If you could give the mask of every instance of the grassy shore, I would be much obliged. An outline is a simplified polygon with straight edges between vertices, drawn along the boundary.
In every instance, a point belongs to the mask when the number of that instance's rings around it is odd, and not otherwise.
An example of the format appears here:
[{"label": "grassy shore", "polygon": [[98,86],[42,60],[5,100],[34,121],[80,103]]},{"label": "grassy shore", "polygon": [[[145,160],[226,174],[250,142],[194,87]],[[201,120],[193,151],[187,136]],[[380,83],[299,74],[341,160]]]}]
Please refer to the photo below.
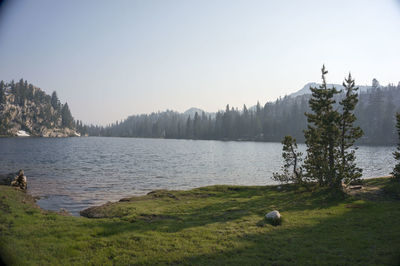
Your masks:
[{"label": "grassy shore", "polygon": [[[0,251],[3,262],[12,265],[43,265],[47,264],[78,265],[176,264],[221,265],[290,265],[321,264],[344,265],[400,265],[400,215],[399,186],[391,183],[388,178],[366,180],[367,190],[337,199],[326,190],[317,190],[312,193],[292,185],[256,187],[232,186],[212,186],[186,191],[157,191],[145,196],[125,199],[117,203],[111,203],[87,210],[84,215],[97,218],[74,217],[43,210],[37,207],[30,196],[11,187],[0,186]],[[280,211],[284,219],[281,226],[273,226],[265,222],[264,215],[275,208]]]}]

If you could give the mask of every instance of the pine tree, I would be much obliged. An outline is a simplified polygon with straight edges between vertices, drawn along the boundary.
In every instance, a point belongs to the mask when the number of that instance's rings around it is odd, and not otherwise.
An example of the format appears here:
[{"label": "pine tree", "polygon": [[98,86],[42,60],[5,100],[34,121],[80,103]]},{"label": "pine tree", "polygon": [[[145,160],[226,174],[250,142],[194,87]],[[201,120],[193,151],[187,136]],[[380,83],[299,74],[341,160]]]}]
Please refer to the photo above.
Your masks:
[{"label": "pine tree", "polygon": [[201,132],[200,118],[197,112],[195,112],[193,123],[193,136],[195,139],[199,139],[201,136],[200,130]]},{"label": "pine tree", "polygon": [[380,85],[379,81],[375,78],[373,78],[372,83],[372,87],[376,88],[375,89],[380,87]]},{"label": "pine tree", "polygon": [[5,91],[5,86],[6,88],[4,81],[0,81],[0,136],[3,135],[7,135],[9,127],[9,122],[8,124],[9,119],[8,118],[9,114],[5,113],[2,109],[1,104],[3,104],[6,102]]},{"label": "pine tree", "polygon": [[396,116],[396,126],[398,134],[399,140],[397,147],[397,150],[393,153],[395,160],[396,158],[397,163],[394,168],[392,174],[394,178],[400,181],[400,113],[397,113]]},{"label": "pine tree", "polygon": [[282,142],[283,146],[282,152],[282,156],[285,162],[282,168],[283,173],[281,174],[277,173],[273,173],[273,179],[280,182],[285,183],[289,183],[291,182],[299,184],[303,182],[302,167],[299,165],[302,160],[302,153],[297,151],[297,145],[296,140],[290,136],[285,136]]},{"label": "pine tree", "polygon": [[343,83],[345,90],[346,95],[344,99],[339,103],[342,107],[342,112],[340,122],[340,159],[339,166],[340,170],[339,177],[342,180],[347,184],[355,180],[359,179],[362,175],[362,169],[358,168],[355,163],[355,151],[354,144],[356,140],[360,138],[363,134],[362,128],[354,126],[354,122],[356,121],[356,117],[354,113],[355,108],[358,102],[358,94],[356,93],[359,87],[355,87],[355,82],[352,78],[350,72],[348,77]]},{"label": "pine tree", "polygon": [[62,121],[62,125],[63,127],[72,128],[74,120],[72,116],[67,103],[66,103],[62,106],[61,113]]},{"label": "pine tree", "polygon": [[223,134],[222,138],[229,138],[232,132],[232,113],[230,109],[229,104],[227,104],[226,109],[224,113],[222,118]]},{"label": "pine tree", "polygon": [[5,103],[6,100],[5,95],[5,85],[3,80],[1,80],[0,83],[0,104]]},{"label": "pine tree", "polygon": [[186,138],[191,139],[193,136],[193,123],[192,123],[190,115],[189,115],[186,122]]},{"label": "pine tree", "polygon": [[59,111],[60,111],[61,105],[58,97],[56,91],[53,91],[52,95],[51,96],[51,104],[54,109],[54,110]]},{"label": "pine tree", "polygon": [[338,178],[338,168],[337,164],[339,137],[339,129],[340,115],[338,111],[333,109],[334,102],[334,96],[340,92],[334,87],[328,88],[325,77],[328,72],[323,65],[321,72],[322,72],[322,84],[317,88],[311,87],[312,96],[309,101],[310,108],[313,113],[305,113],[308,123],[307,130],[305,130],[305,136],[307,148],[307,155],[304,166],[306,170],[306,175],[308,179],[317,181],[322,186],[326,185],[335,188],[340,187],[340,178]]}]

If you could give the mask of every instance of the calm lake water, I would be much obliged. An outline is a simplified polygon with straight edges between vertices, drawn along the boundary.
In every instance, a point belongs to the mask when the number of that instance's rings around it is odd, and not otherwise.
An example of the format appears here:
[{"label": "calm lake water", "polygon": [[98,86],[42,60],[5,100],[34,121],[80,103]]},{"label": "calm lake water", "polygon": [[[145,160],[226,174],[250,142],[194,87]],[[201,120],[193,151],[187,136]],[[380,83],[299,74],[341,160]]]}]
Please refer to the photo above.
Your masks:
[{"label": "calm lake water", "polygon": [[[87,138],[0,138],[0,173],[14,172],[23,168],[28,179],[28,192],[34,196],[39,196],[38,204],[44,209],[57,210],[64,208],[77,216],[81,209],[111,201],[116,201],[123,197],[134,195],[142,195],[156,189],[186,189],[215,184],[257,185],[275,184],[271,179],[273,172],[279,171],[282,163],[280,143],[237,142],[150,139],[128,138],[109,138],[91,137]],[[392,154],[396,147],[371,146],[361,146],[357,152],[358,166],[364,169],[364,177],[389,175],[395,163]],[[300,150],[305,150],[305,145],[299,145]]]}]

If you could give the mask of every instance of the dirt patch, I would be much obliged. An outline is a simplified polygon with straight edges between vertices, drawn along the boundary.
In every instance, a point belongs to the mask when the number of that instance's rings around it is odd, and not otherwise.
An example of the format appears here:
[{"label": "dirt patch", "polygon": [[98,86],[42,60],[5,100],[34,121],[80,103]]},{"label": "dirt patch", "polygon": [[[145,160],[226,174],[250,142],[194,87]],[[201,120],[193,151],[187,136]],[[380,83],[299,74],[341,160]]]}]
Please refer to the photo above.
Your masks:
[{"label": "dirt patch", "polygon": [[348,204],[347,203],[346,208],[350,208],[355,209],[363,208],[363,205],[357,204]]},{"label": "dirt patch", "polygon": [[230,209],[226,210],[223,214],[226,215],[243,215],[248,213],[248,211],[247,210],[239,209]]},{"label": "dirt patch", "polygon": [[153,198],[160,198],[167,197],[172,198],[178,200],[179,200],[171,191],[165,190],[156,190],[148,193],[147,195],[152,197]]},{"label": "dirt patch", "polygon": [[[373,201],[394,200],[396,199],[390,194],[386,193],[385,188],[385,184],[381,182],[363,182],[365,183],[360,185],[348,186],[348,187],[344,189],[347,194],[355,197],[361,199],[369,200]],[[390,178],[390,176],[385,176],[383,177],[379,177],[382,178]]]},{"label": "dirt patch", "polygon": [[173,216],[166,215],[150,214],[140,214],[140,215],[137,219],[149,222],[149,223],[152,222],[163,220],[177,220],[177,218]]},{"label": "dirt patch", "polygon": [[133,202],[146,200],[146,197],[142,196],[132,196],[134,197],[129,197],[120,199],[119,202]]}]

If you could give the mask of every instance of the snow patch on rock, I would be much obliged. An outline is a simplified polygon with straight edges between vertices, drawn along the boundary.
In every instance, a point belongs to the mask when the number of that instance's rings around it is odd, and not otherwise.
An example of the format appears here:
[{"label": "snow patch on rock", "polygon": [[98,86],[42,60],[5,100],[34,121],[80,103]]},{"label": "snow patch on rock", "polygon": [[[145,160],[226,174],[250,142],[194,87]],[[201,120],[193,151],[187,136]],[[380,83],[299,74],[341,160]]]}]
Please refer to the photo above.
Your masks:
[{"label": "snow patch on rock", "polygon": [[20,137],[29,137],[30,136],[27,132],[23,130],[19,130],[17,133],[17,136]]}]

